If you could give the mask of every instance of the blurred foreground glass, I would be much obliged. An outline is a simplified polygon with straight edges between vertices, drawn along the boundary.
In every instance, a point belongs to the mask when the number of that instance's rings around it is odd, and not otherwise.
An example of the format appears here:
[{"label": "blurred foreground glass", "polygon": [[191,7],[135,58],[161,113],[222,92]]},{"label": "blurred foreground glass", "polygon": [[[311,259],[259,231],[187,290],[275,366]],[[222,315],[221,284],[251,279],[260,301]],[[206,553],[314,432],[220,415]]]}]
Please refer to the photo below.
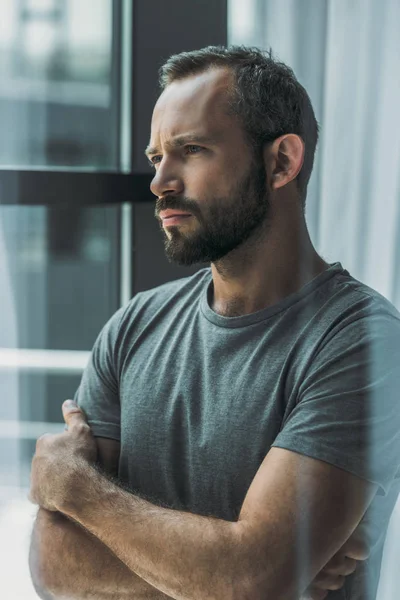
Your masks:
[{"label": "blurred foreground glass", "polygon": [[0,441],[0,573],[2,584],[2,597],[29,600],[37,598],[30,579],[28,564],[29,542],[36,508],[27,501],[31,462],[37,438],[46,432],[54,433],[63,432],[61,403],[75,393],[94,341],[106,321],[119,308],[120,270],[119,241],[121,206],[116,204],[85,207],[73,206],[0,206]]},{"label": "blurred foreground glass", "polygon": [[[0,486],[26,486],[29,480],[27,474],[35,445],[19,444],[19,440],[33,440],[46,431],[47,424],[62,422],[61,403],[68,397],[72,397],[79,384],[81,373],[94,342],[103,325],[119,307],[120,260],[119,251],[120,206],[100,206],[85,207],[0,206],[0,312],[2,316],[0,334]],[[32,422],[43,423],[44,430],[40,432],[40,426],[32,427]]]},{"label": "blurred foreground glass", "polygon": [[[75,393],[95,338],[108,319],[120,306],[121,257],[120,252],[122,209],[117,196],[114,204],[93,204],[97,198],[87,198],[89,206],[80,206],[76,201],[63,205],[40,206],[15,205],[15,198],[4,198],[3,192],[0,207],[0,556],[1,597],[28,600],[37,598],[29,575],[28,560],[29,542],[36,509],[27,499],[31,462],[37,438],[45,432],[55,433],[63,431],[61,402]],[[15,168],[18,180],[20,170],[62,170],[68,188],[69,170],[94,171],[89,176],[97,178],[96,170],[120,170],[119,134],[121,57],[119,51],[121,27],[120,0],[0,0],[0,168]],[[33,202],[40,202],[40,190],[32,188]]]},{"label": "blurred foreground glass", "polygon": [[110,169],[118,169],[118,115],[119,87],[116,83],[118,58],[115,54],[117,45],[113,41],[113,0],[2,0],[0,8],[0,147],[0,165],[12,167],[34,167],[53,166]]},{"label": "blurred foreground glass", "polygon": [[0,206],[0,306],[1,316],[0,339],[0,489],[0,575],[2,582],[2,597],[33,600],[37,597],[30,580],[28,565],[29,542],[36,508],[27,501],[31,462],[37,438],[46,432],[55,433],[63,431],[61,403],[75,393],[93,343],[103,325],[119,306],[120,259],[119,255],[120,205],[83,207]]}]

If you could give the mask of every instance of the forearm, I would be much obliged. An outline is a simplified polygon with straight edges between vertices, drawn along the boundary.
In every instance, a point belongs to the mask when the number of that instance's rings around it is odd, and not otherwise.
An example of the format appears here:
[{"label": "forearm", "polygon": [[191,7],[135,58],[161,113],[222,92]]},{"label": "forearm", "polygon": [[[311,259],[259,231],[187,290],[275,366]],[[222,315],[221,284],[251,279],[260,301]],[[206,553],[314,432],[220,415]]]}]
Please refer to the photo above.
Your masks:
[{"label": "forearm", "polygon": [[75,600],[85,599],[108,600],[162,600],[168,597],[133,573],[103,544],[99,540],[84,529],[61,514],[39,509],[32,536],[29,561],[34,586],[44,599],[49,598]]},{"label": "forearm", "polygon": [[177,600],[201,600],[244,598],[243,590],[249,576],[253,571],[255,561],[242,542],[238,524],[227,521],[159,507],[128,493],[104,478],[94,469],[88,468],[82,475],[82,489],[74,487],[74,497],[69,505],[68,500],[60,509],[72,518],[78,521],[111,549],[130,569],[155,587]]}]

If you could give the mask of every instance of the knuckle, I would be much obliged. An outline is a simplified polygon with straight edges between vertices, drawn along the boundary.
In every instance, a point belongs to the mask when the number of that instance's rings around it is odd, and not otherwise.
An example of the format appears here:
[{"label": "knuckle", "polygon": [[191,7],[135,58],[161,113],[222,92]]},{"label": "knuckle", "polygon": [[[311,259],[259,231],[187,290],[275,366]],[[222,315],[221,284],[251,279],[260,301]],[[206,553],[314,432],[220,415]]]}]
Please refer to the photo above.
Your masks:
[{"label": "knuckle", "polygon": [[36,443],[36,447],[37,449],[39,445],[41,445],[49,436],[50,438],[52,434],[48,433],[44,433],[37,439]]},{"label": "knuckle", "polygon": [[360,560],[365,560],[369,558],[370,554],[370,545],[368,539],[368,532],[366,529],[359,526],[343,547],[343,551],[345,555],[353,559]]},{"label": "knuckle", "polygon": [[81,422],[77,424],[75,429],[77,433],[78,434],[84,436],[82,435],[86,435],[90,432],[90,428],[88,424],[84,422]]},{"label": "knuckle", "polygon": [[354,544],[352,550],[351,558],[359,560],[365,560],[370,557],[369,556],[370,552],[369,550],[369,546],[365,540],[357,540]]}]

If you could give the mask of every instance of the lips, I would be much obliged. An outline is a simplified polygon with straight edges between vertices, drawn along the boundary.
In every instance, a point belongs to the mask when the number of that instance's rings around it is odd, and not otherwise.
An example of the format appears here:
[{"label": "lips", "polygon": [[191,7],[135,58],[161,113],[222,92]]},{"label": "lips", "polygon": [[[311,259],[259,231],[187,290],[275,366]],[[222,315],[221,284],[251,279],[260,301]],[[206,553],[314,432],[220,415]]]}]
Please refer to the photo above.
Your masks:
[{"label": "lips", "polygon": [[160,218],[163,220],[167,218],[178,216],[191,216],[191,213],[186,212],[172,209],[168,209],[160,212]]}]

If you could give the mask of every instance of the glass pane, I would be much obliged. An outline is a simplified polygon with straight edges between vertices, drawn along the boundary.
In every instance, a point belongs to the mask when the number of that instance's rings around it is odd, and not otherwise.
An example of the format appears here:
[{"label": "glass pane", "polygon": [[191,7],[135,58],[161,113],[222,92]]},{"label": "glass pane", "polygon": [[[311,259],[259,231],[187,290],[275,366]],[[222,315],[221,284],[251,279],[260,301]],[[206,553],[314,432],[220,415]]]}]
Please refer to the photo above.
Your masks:
[{"label": "glass pane", "polygon": [[0,392],[7,401],[0,404],[0,553],[2,589],[2,597],[34,600],[38,598],[30,578],[28,557],[30,537],[37,508],[27,500],[30,477],[30,469],[37,438],[45,432],[60,433],[64,428],[61,413],[61,404],[64,399],[72,396],[79,384],[81,374],[62,375],[56,374],[6,372],[0,369]]},{"label": "glass pane", "polygon": [[118,92],[113,51],[113,0],[2,0],[0,19],[0,158],[0,166],[33,167],[53,166],[118,169]]},{"label": "glass pane", "polygon": [[[64,400],[73,396],[77,388],[93,342],[106,321],[119,308],[120,266],[120,206],[54,207],[0,205],[0,362],[0,563],[2,567],[2,597],[34,600],[37,596],[31,583],[28,564],[29,541],[36,510],[27,500],[30,478],[30,468],[37,438],[45,432],[55,433],[63,431],[61,405]],[[15,369],[16,350],[22,362]]]},{"label": "glass pane", "polygon": [[45,432],[57,433],[63,431],[64,427],[61,409],[62,402],[68,398],[72,398],[79,385],[81,377],[81,372],[66,373],[26,372],[7,371],[3,369],[0,376],[2,394],[6,394],[10,402],[0,405],[0,476],[1,486],[10,488],[17,487],[26,488],[29,483],[30,468],[37,438]]},{"label": "glass pane", "polygon": [[116,205],[85,207],[0,206],[0,304],[1,314],[6,316],[0,329],[0,349],[13,348],[49,350],[90,350],[99,330],[119,306],[119,238],[120,206]]}]

